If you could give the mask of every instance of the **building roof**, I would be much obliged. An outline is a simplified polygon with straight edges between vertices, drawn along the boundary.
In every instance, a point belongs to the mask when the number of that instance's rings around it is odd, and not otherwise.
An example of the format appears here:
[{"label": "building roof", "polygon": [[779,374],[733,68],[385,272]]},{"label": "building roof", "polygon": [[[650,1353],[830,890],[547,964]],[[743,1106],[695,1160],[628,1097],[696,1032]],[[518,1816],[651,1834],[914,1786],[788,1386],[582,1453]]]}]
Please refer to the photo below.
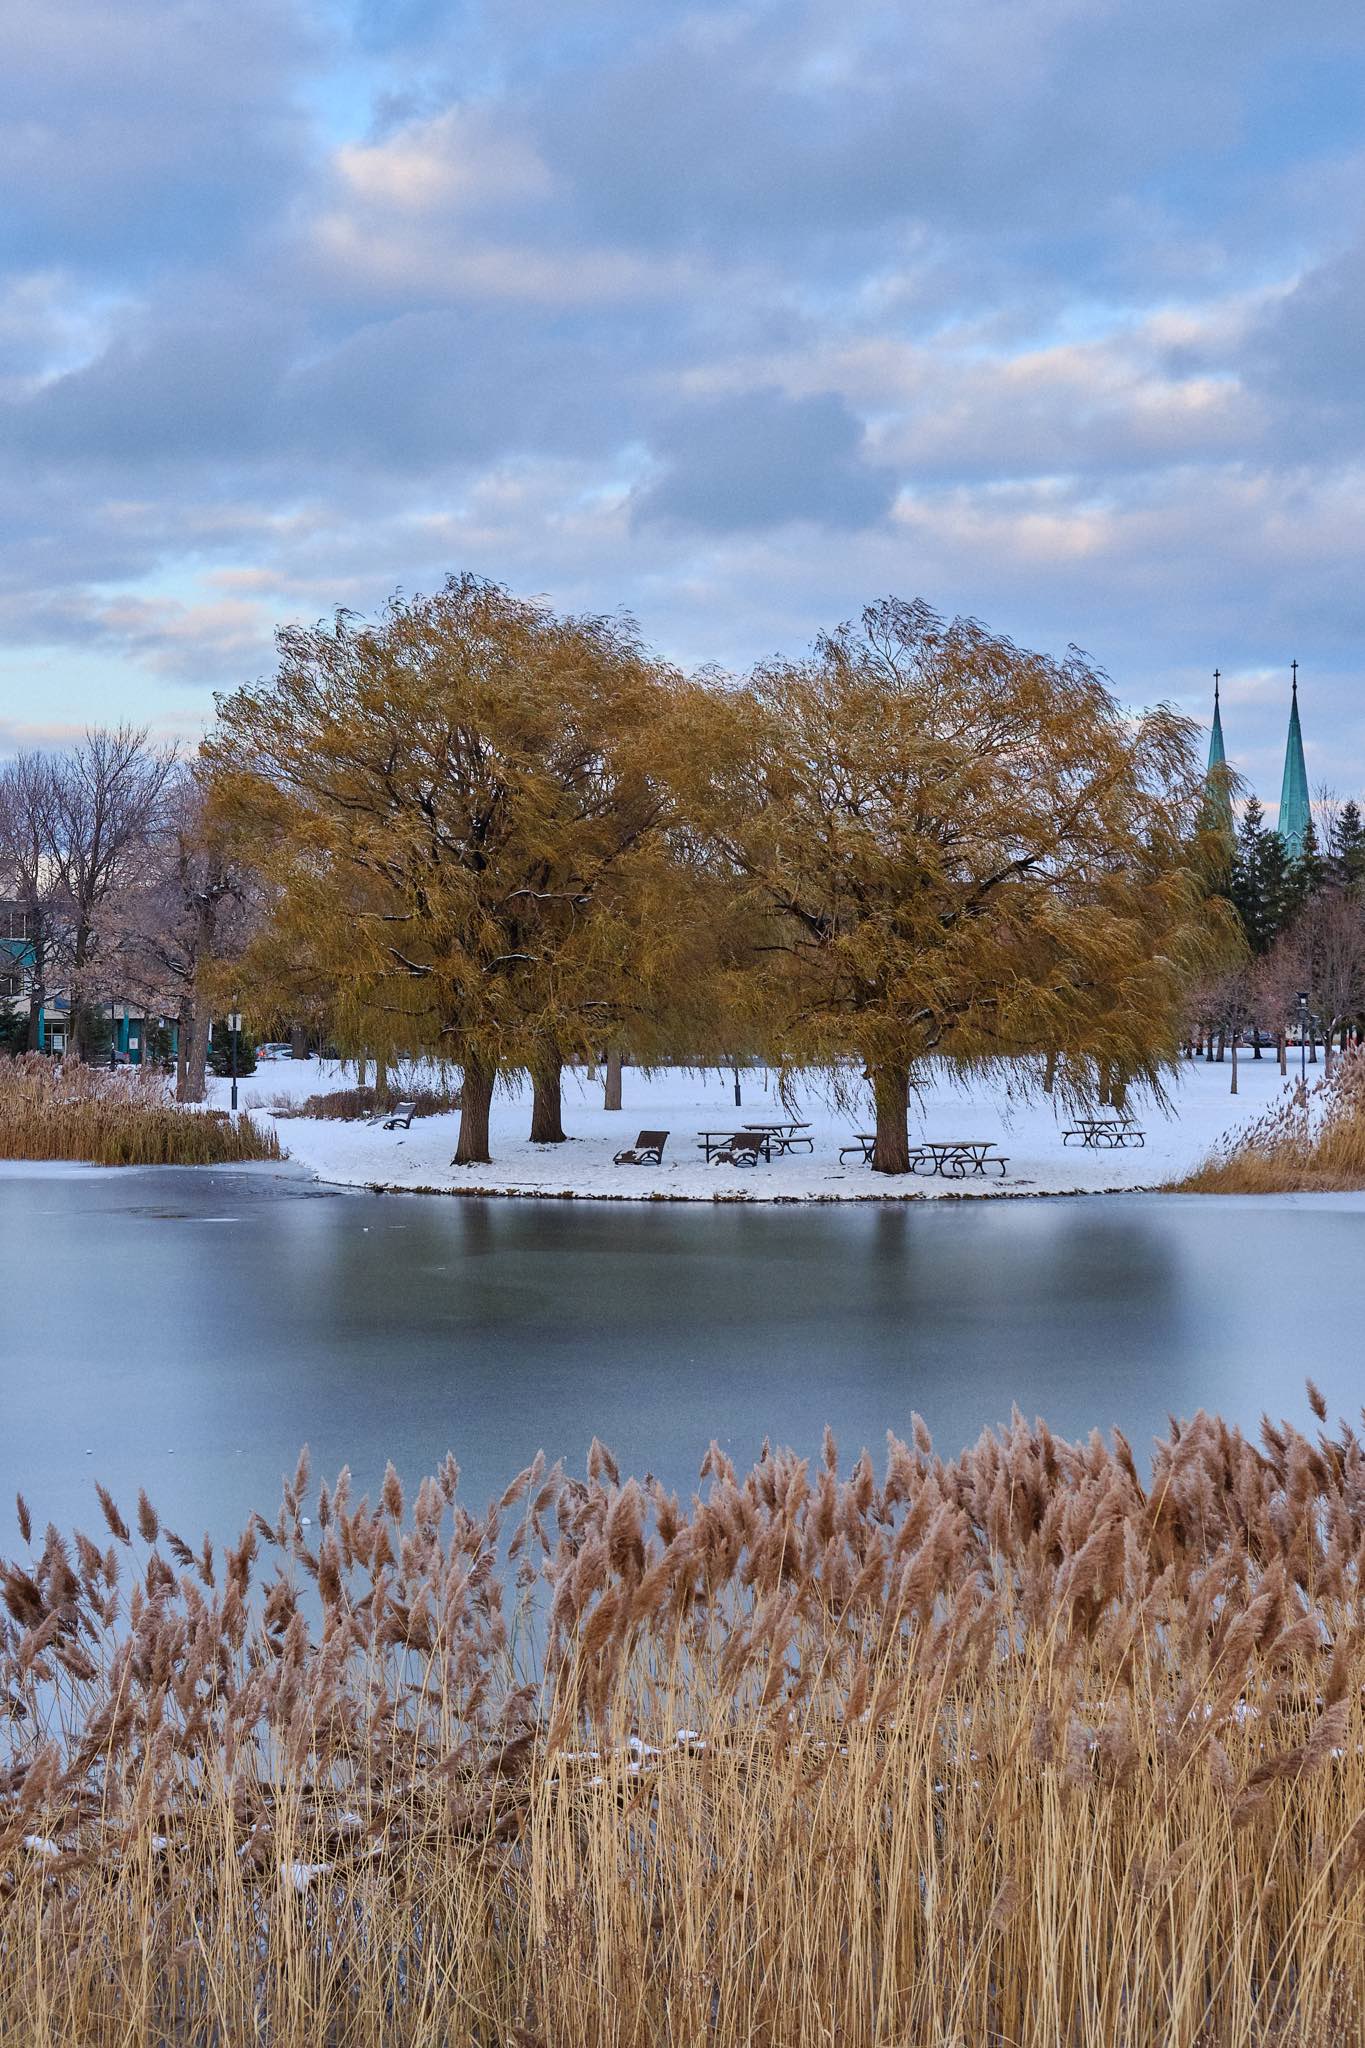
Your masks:
[{"label": "building roof", "polygon": [[1297,857],[1301,852],[1311,812],[1297,696],[1297,662],[1294,662],[1291,692],[1291,707],[1277,826],[1278,833],[1290,857]]},{"label": "building roof", "polygon": [[1230,777],[1226,757],[1222,724],[1219,693],[1220,671],[1215,670],[1214,708],[1206,777],[1210,803],[1219,826],[1229,832],[1233,830],[1233,820],[1230,789]]}]

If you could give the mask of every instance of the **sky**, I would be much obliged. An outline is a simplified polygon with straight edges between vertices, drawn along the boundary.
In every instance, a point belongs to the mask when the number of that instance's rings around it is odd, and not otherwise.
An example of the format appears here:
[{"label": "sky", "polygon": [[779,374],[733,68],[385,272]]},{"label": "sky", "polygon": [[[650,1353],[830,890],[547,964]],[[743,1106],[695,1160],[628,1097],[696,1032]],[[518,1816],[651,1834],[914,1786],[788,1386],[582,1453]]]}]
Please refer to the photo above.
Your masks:
[{"label": "sky", "polygon": [[648,0],[0,0],[0,752],[127,717],[188,743],[211,717],[214,693],[270,673],[275,626],[378,605],[467,568],[568,610],[627,611],[671,660],[735,668],[788,652],[890,592],[975,616],[1030,647],[1084,647],[1131,706],[1168,699],[1204,719],[1218,665],[1229,757],[1272,804],[1278,795],[1291,658],[1298,658],[1310,783],[1365,793],[1365,13],[1358,0],[958,0],[939,8],[850,0],[687,6]]}]

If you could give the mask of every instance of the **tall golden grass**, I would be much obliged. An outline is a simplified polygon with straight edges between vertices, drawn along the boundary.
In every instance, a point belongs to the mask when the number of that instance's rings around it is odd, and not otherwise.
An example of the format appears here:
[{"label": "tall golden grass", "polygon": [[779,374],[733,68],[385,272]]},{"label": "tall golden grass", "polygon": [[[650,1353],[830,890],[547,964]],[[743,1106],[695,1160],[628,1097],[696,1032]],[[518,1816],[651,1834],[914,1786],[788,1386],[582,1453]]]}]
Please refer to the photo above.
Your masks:
[{"label": "tall golden grass", "polygon": [[1339,1056],[1330,1075],[1307,1088],[1300,1082],[1286,1089],[1280,1100],[1247,1125],[1228,1134],[1190,1175],[1169,1185],[1167,1192],[1233,1194],[1344,1190],[1365,1187],[1365,1050],[1356,1049]]},{"label": "tall golden grass", "polygon": [[390,1082],[381,1089],[371,1085],[355,1086],[312,1095],[301,1101],[280,1093],[273,1101],[272,1108],[277,1116],[350,1121],[371,1118],[383,1112],[391,1112],[403,1100],[413,1102],[415,1118],[421,1119],[458,1110],[460,1106],[459,1088],[416,1086],[405,1090]]},{"label": "tall golden grass", "polygon": [[73,1062],[58,1063],[35,1054],[14,1059],[0,1059],[0,1158],[31,1160],[70,1160],[110,1166],[178,1164],[193,1165],[283,1158],[275,1132],[256,1125],[244,1114],[235,1119],[178,1109],[169,1098],[163,1078],[127,1068],[112,1073]]},{"label": "tall golden grass", "polygon": [[774,1451],[741,1477],[713,1445],[689,1503],[629,1478],[594,1444],[585,1481],[533,1462],[484,1514],[464,1508],[452,1459],[407,1504],[392,1469],[373,1505],[343,1475],[312,1502],[303,1459],[273,1521],[259,1516],[221,1557],[166,1530],[144,1495],[132,1531],[107,1495],[101,1536],[35,1534],[20,1502],[21,1553],[0,1567],[0,2038],[26,2047],[515,2043],[528,2047],[839,2043],[841,2048],[1133,2048],[1355,2043],[1365,2039],[1365,1440],[1346,1424],[1311,1437],[1265,1423],[1260,1444],[1203,1415],[1158,1445],[1146,1480],[1122,1436],[1072,1445],[1022,1421],[945,1461],[922,1430],[841,1475],[832,1443],[819,1467]]}]

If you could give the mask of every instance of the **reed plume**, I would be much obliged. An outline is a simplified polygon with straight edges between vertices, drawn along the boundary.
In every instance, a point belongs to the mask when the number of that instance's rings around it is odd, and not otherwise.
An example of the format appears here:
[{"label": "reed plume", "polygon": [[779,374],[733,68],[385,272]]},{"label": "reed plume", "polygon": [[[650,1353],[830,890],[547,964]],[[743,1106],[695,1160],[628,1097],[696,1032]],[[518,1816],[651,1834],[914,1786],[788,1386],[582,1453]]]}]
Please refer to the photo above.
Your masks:
[{"label": "reed plume", "polygon": [[1267,1421],[1258,1443],[1207,1414],[1171,1428],[1143,1473],[1122,1437],[1071,1444],[1019,1416],[954,1459],[937,1455],[925,1429],[845,1468],[831,1439],[819,1464],[770,1448],[742,1475],[714,1444],[690,1501],[630,1476],[594,1441],[585,1478],[533,1461],[485,1511],[465,1506],[453,1458],[413,1491],[390,1469],[374,1504],[342,1473],[316,1493],[302,1457],[273,1520],[258,1513],[222,1555],[169,1529],[144,1493],[131,1519],[101,1490],[101,1533],[64,1536],[19,1505],[20,1547],[0,1567],[0,2036],[36,2044],[529,2043],[554,2048],[720,2043],[1136,2048],[1365,2042],[1365,1629],[1365,1438],[1345,1421],[1329,1429],[1315,1389],[1316,1434]]},{"label": "reed plume", "polygon": [[284,1156],[274,1132],[256,1125],[246,1113],[231,1121],[225,1114],[176,1108],[161,1075],[135,1068],[110,1072],[71,1061],[61,1063],[35,1054],[0,1059],[0,1157],[33,1161],[66,1160],[109,1166],[218,1164],[258,1160],[278,1160]]}]

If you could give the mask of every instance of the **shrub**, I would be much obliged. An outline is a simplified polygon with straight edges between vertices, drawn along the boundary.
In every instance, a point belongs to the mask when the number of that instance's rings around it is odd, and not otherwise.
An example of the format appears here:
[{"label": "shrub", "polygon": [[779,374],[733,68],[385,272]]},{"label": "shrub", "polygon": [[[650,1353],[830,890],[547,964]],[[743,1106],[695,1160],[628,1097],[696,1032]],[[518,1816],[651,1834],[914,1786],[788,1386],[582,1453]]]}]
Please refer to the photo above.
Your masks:
[{"label": "shrub", "polygon": [[0,1157],[30,1160],[71,1160],[111,1166],[162,1164],[213,1164],[283,1158],[277,1137],[244,1115],[234,1121],[176,1107],[169,1099],[164,1078],[145,1068],[124,1068],[115,1072],[70,1061],[58,1062],[36,1054],[0,1063]]},{"label": "shrub", "polygon": [[[208,1055],[208,1064],[211,1071],[219,1077],[228,1077],[232,1068],[232,1054],[231,1033],[225,1019],[214,1020]],[[237,1037],[236,1071],[239,1077],[250,1075],[257,1070],[256,1041],[251,1034],[239,1030]]]}]

